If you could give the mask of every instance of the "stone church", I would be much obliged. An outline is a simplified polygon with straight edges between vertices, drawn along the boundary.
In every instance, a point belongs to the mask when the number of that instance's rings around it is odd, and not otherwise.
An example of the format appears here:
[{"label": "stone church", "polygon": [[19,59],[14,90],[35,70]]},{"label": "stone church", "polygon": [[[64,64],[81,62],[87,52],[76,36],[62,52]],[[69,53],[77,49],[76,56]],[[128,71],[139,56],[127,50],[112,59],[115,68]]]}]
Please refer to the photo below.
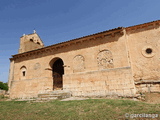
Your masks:
[{"label": "stone church", "polygon": [[13,98],[28,98],[37,97],[39,94],[57,90],[70,91],[72,96],[107,96],[111,95],[126,96],[134,96],[138,93],[149,92],[160,92],[160,20],[133,26],[129,27],[121,27],[86,36],[68,41],[48,46],[44,46],[43,42],[39,36],[35,31],[32,34],[24,35],[20,38],[20,46],[18,54],[12,55],[12,58],[10,58],[10,63],[9,82],[8,80],[10,97]]}]

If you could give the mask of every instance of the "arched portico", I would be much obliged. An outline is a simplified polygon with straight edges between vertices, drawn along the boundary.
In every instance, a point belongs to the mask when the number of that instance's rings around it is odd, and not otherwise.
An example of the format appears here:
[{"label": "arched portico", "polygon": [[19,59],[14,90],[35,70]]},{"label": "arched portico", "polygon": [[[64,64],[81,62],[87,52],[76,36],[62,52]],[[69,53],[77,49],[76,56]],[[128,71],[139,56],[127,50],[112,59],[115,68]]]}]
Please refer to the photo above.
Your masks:
[{"label": "arched portico", "polygon": [[52,69],[53,84],[53,90],[59,90],[63,89],[63,81],[64,67],[63,68],[64,63],[62,59],[60,58],[55,58],[51,60],[50,65]]}]

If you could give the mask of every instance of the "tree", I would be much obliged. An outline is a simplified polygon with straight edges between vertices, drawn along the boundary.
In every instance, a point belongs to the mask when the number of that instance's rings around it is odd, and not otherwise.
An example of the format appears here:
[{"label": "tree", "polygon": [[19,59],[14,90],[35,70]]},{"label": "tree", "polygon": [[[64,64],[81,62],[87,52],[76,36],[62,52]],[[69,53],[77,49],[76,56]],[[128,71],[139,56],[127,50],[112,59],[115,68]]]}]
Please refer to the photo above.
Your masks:
[{"label": "tree", "polygon": [[8,83],[4,83],[0,81],[0,89],[4,90],[8,90]]}]

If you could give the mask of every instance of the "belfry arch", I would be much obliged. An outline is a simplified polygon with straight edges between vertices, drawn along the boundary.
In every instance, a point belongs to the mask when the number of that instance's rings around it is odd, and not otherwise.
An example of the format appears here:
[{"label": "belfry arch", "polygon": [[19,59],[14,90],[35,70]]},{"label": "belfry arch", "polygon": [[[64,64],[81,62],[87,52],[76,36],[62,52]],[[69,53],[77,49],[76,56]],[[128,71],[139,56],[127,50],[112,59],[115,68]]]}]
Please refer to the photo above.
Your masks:
[{"label": "belfry arch", "polygon": [[51,60],[50,65],[52,69],[52,73],[53,83],[53,90],[62,90],[63,88],[63,81],[64,67],[63,68],[64,63],[62,59],[60,58],[55,58]]}]

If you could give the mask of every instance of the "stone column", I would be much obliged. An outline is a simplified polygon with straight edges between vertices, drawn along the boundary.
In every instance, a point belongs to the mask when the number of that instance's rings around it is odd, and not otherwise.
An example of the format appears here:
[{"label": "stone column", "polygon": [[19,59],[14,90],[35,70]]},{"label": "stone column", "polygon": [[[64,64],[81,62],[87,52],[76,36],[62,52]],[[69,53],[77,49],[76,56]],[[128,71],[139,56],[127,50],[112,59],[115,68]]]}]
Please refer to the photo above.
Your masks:
[{"label": "stone column", "polygon": [[9,73],[8,82],[8,86],[9,88],[8,93],[10,93],[11,83],[14,78],[14,62],[13,58],[10,58],[10,66]]}]

